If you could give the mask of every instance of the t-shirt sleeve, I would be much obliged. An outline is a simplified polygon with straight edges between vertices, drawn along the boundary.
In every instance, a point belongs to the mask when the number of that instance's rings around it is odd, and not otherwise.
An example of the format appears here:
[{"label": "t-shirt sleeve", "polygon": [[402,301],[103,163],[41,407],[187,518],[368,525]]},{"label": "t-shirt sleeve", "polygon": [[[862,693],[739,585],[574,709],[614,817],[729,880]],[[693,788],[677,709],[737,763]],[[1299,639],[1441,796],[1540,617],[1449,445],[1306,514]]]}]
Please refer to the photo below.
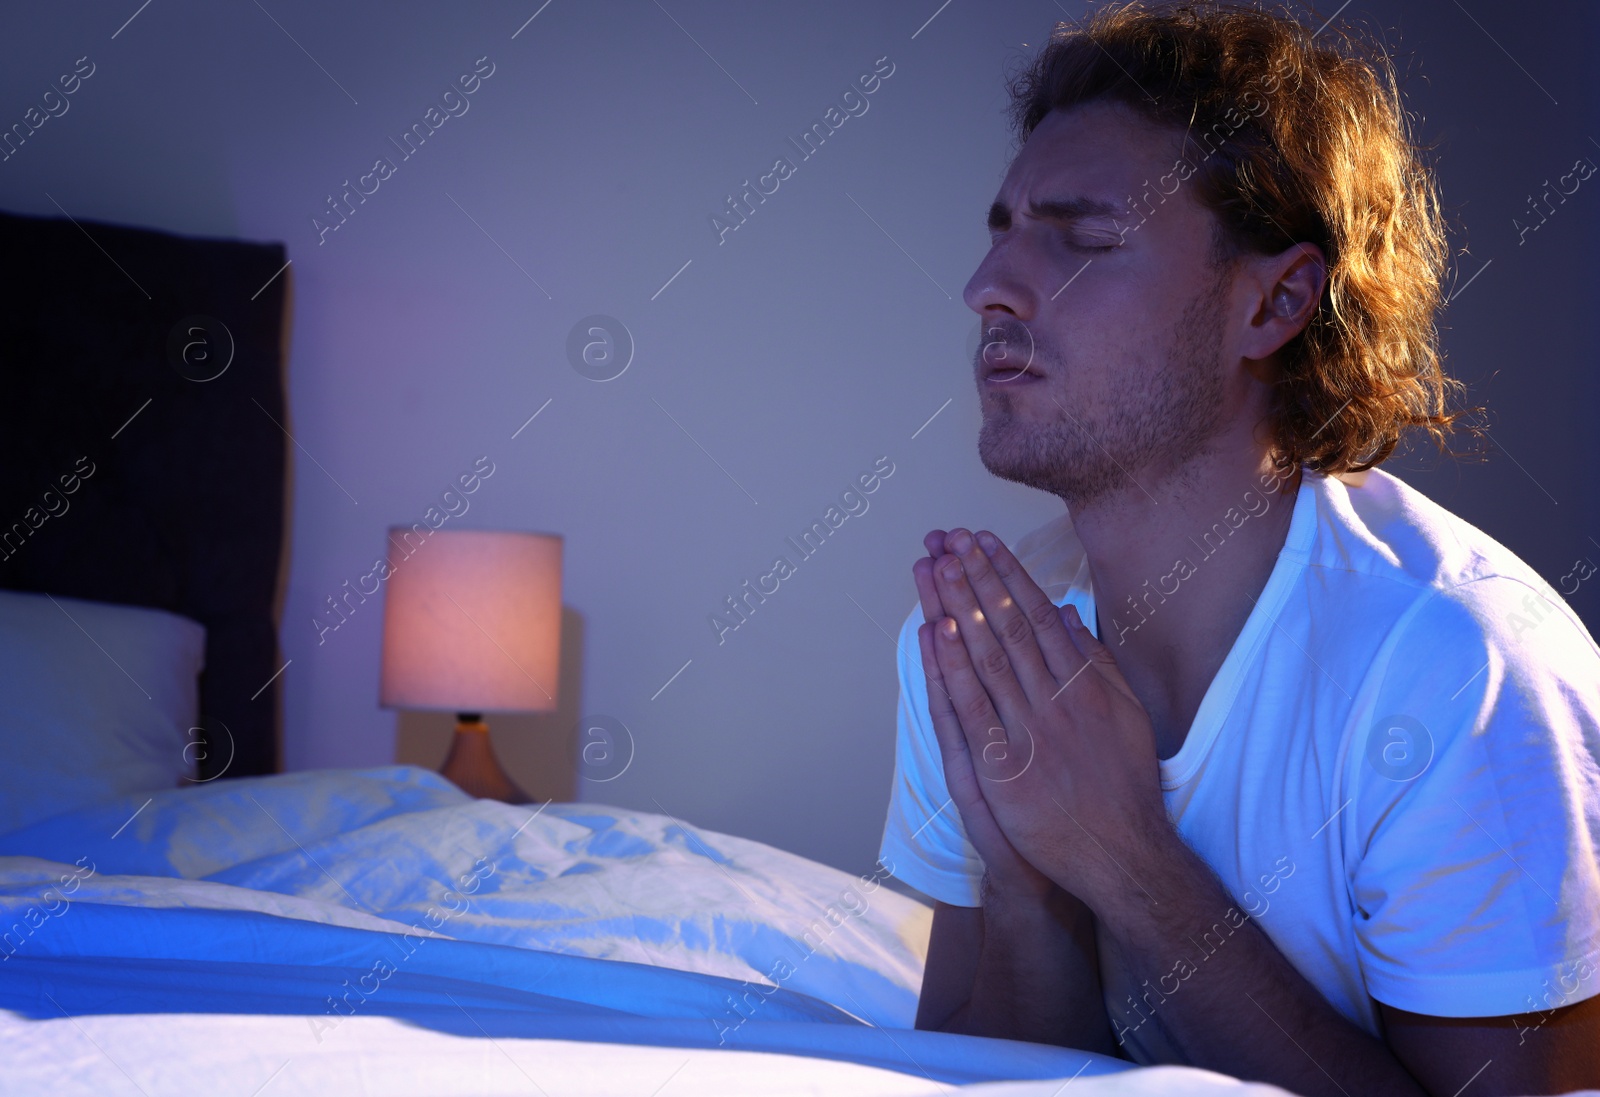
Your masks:
[{"label": "t-shirt sleeve", "polygon": [[1359,696],[1353,749],[1352,884],[1358,956],[1368,991],[1378,1001],[1416,1013],[1450,1017],[1499,1016],[1558,1008],[1600,992],[1600,648],[1551,588],[1495,575],[1430,595],[1397,628],[1373,693]]},{"label": "t-shirt sleeve", "polygon": [[897,641],[899,689],[895,766],[890,802],[879,859],[898,879],[932,898],[955,906],[979,907],[983,864],[968,840],[957,809],[948,795],[940,752],[928,708],[927,688],[917,631],[924,618],[918,604],[903,624]]}]

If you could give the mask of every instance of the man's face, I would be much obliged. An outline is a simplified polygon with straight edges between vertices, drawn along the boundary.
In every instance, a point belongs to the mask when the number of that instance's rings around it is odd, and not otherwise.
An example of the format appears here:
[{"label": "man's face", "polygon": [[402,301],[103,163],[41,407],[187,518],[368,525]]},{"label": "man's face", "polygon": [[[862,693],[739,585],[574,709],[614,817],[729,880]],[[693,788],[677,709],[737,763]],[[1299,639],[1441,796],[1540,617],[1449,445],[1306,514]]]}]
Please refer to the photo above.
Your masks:
[{"label": "man's face", "polygon": [[1239,396],[1224,374],[1230,278],[1210,263],[1214,219],[1173,170],[1179,151],[1178,134],[1152,126],[1120,103],[1096,102],[1050,114],[1037,126],[1011,166],[990,217],[992,248],[965,288],[964,301],[982,317],[983,329],[975,365],[983,419],[978,452],[991,474],[1059,495],[1074,511],[1120,490],[1142,496],[1140,481],[1158,479],[1188,463],[1225,424]]}]

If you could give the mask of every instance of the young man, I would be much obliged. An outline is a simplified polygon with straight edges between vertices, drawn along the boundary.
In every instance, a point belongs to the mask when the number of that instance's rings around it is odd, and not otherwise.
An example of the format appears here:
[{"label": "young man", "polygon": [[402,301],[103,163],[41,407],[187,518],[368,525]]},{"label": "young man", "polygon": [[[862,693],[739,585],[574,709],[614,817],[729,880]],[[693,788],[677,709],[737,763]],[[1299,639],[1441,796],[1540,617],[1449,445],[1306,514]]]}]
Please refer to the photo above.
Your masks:
[{"label": "young man", "polygon": [[995,475],[1058,495],[1069,512],[1008,550],[988,533],[932,531],[913,570],[922,603],[902,627],[896,779],[881,853],[896,875],[937,902],[917,1025],[1083,1047],[1148,1063],[1184,1061],[1311,1095],[1556,1093],[1600,1082],[1600,649],[1553,588],[1506,548],[1376,467],[1411,426],[1443,439],[1452,422],[1433,326],[1447,254],[1432,177],[1414,152],[1388,61],[1324,30],[1253,10],[1112,8],[1057,34],[1011,89],[1022,145],[988,214],[993,247],[965,289],[986,333],[977,364],[983,463]]}]

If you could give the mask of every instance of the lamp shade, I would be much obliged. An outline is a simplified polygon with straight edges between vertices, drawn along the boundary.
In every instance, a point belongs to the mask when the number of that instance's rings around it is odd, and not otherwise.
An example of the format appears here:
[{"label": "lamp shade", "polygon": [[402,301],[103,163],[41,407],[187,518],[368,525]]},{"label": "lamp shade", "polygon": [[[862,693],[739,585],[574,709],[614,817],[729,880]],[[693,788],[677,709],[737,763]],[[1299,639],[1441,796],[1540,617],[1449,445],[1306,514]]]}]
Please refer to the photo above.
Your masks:
[{"label": "lamp shade", "polygon": [[424,537],[416,526],[390,529],[390,567],[384,612],[380,700],[385,707],[464,712],[545,712],[556,710],[560,636],[562,539],[557,535],[503,531],[433,530]]}]

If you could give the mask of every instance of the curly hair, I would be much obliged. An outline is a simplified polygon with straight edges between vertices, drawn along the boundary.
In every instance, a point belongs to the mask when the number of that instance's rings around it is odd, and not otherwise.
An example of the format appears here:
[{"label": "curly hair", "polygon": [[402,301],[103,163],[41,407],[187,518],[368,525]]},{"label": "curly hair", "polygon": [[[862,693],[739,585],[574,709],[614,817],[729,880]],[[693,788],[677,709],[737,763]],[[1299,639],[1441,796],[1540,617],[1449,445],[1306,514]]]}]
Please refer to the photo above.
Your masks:
[{"label": "curly hair", "polygon": [[1435,323],[1449,253],[1435,179],[1410,131],[1391,61],[1381,48],[1343,28],[1309,29],[1292,16],[1234,4],[1184,3],[1152,9],[1134,0],[1095,11],[1081,26],[1058,22],[1047,44],[1009,84],[1009,117],[1020,146],[1049,112],[1101,99],[1122,103],[1152,122],[1186,131],[1185,156],[1173,168],[1217,219],[1211,262],[1219,267],[1245,253],[1276,254],[1299,242],[1315,243],[1329,263],[1322,298],[1306,328],[1282,348],[1268,420],[1280,469],[1304,466],[1329,474],[1370,469],[1390,456],[1406,428],[1423,427],[1441,449],[1459,417],[1484,409],[1446,410],[1466,386],[1443,373]]}]

